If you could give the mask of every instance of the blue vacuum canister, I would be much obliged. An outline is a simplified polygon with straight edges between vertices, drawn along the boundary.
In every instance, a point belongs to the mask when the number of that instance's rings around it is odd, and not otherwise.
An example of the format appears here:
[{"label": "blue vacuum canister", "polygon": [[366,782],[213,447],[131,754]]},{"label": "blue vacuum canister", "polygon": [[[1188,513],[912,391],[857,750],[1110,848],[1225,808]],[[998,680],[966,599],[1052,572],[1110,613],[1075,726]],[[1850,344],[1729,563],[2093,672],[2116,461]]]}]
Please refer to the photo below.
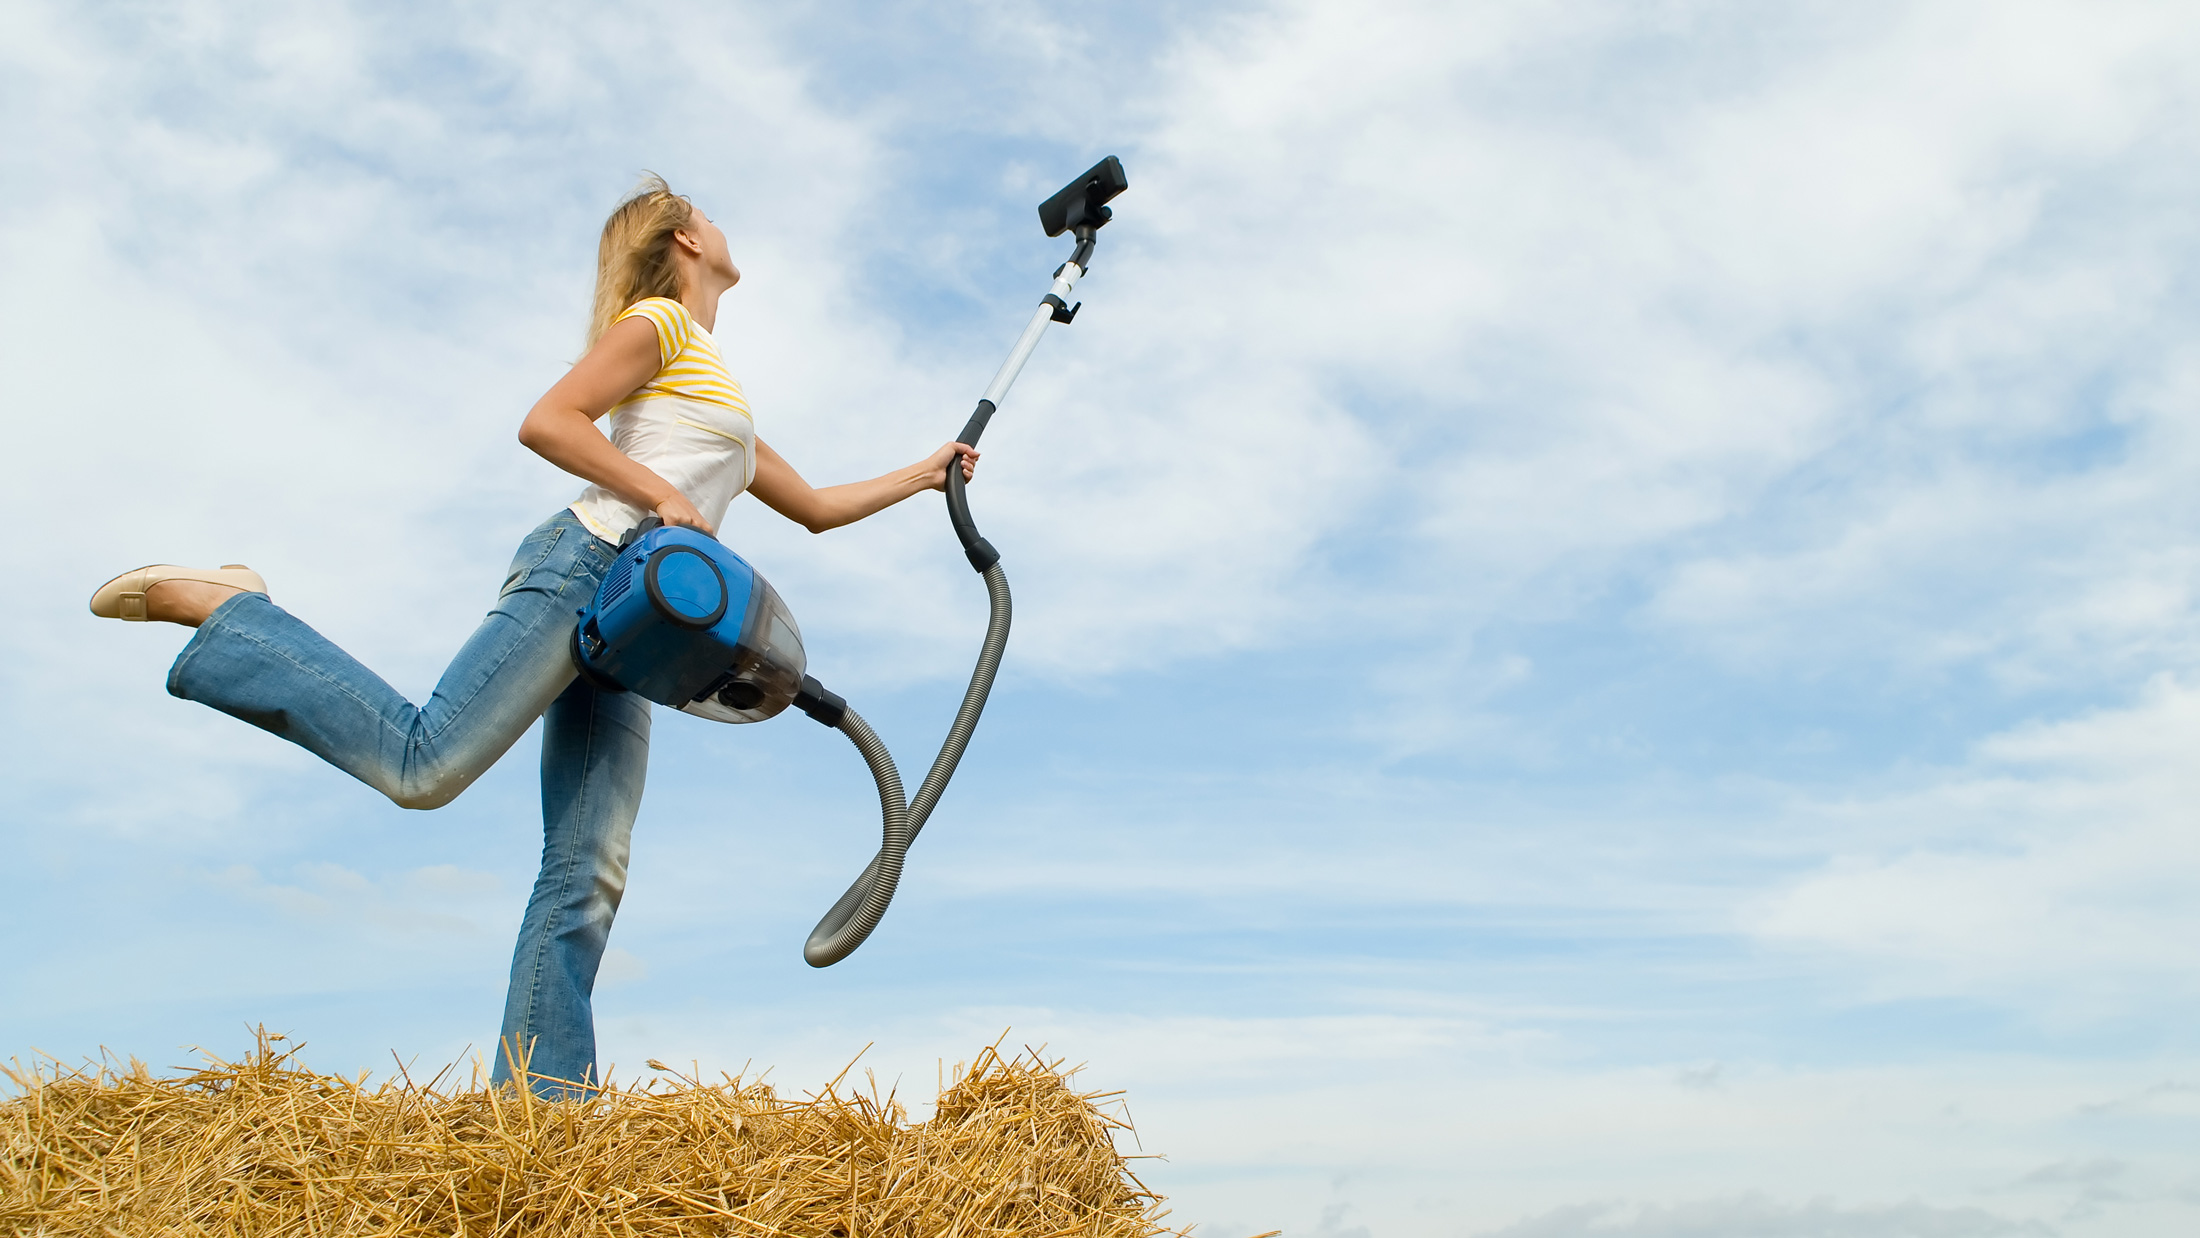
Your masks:
[{"label": "blue vacuum canister", "polygon": [[659,525],[630,536],[588,607],[580,611],[572,642],[572,658],[578,672],[601,690],[627,691],[714,721],[742,723],[766,720],[782,712],[802,692],[806,661],[798,626],[776,591],[749,563],[714,538],[690,528]]}]

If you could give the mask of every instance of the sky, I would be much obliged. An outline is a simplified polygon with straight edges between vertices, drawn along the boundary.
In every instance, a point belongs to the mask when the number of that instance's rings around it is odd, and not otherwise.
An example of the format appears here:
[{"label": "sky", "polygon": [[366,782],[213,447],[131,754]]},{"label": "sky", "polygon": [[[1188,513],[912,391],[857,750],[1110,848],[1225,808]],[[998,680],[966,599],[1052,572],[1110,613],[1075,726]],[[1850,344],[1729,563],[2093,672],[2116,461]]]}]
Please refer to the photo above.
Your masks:
[{"label": "sky", "polygon": [[[1023,4],[76,4],[0,1],[0,354],[16,552],[1,690],[1,1054],[136,1055],[162,1067],[243,1052],[262,1023],[332,1072],[470,1060],[490,1045],[539,840],[532,738],[448,808],[408,813],[272,737],[162,692],[182,631],[92,621],[83,601],[109,575],[144,562],[251,563],[277,599],[419,699],[494,595],[513,544],[579,486],[516,445],[517,419],[579,353],[600,220],[645,169],[663,174],[724,224],[743,272],[715,333],[770,442],[816,481],[864,478],[921,456],[956,431],[1068,248],[1041,235],[1034,204],[1106,153],[1129,170],[1072,327],[1051,332],[987,435],[973,505],[1016,590],[1016,624],[994,702],[877,935],[829,971],[800,963],[801,940],[876,845],[875,798],[853,749],[798,717],[740,729],[661,718],[627,892],[596,1001],[604,1058],[629,1080],[652,1058],[816,1088],[852,1059],[923,1113],[941,1071],[1001,1037],[1083,1066],[1081,1086],[1125,1093],[1143,1179],[1213,1238],[1822,1238],[2188,1235],[2200,1221],[2200,555],[2199,10],[2173,3],[1833,2]],[[724,531],[794,608],[816,672],[917,768],[947,728],[984,623],[984,597],[930,497],[818,538],[740,500]]]}]

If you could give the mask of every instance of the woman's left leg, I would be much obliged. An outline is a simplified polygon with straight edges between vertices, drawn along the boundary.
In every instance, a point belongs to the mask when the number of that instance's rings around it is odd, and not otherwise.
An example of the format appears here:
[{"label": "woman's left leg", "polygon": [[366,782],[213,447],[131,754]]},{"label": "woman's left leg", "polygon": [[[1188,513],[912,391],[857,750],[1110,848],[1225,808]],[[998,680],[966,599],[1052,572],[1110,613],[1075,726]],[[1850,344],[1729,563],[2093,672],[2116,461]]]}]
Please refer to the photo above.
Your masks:
[{"label": "woman's left leg", "polygon": [[650,725],[649,702],[630,693],[605,693],[576,678],[545,712],[541,778],[545,839],[540,872],[525,913],[515,952],[493,1081],[501,1083],[514,1077],[513,1052],[522,1052],[532,1087],[546,1097],[578,1095],[599,1082],[592,1012],[592,988],[625,885],[631,835],[645,783]]},{"label": "woman's left leg", "polygon": [[591,534],[569,510],[560,510],[522,540],[495,604],[452,660],[427,703],[418,707],[355,658],[260,593],[240,593],[219,605],[199,627],[170,670],[168,689],[174,695],[209,705],[302,746],[408,809],[433,809],[459,795],[525,733],[575,676],[569,653],[577,609],[586,604],[616,557],[614,547]]}]

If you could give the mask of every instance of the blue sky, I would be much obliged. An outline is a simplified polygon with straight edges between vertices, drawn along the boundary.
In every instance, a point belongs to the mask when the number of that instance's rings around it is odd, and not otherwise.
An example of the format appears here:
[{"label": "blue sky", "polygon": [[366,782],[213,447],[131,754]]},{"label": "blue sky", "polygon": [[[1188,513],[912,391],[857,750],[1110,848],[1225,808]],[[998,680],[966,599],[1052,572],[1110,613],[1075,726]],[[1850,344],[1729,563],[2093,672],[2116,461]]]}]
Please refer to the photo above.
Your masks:
[{"label": "blue sky", "polygon": [[[2200,1000],[2190,943],[2200,939],[2200,427],[2192,15],[2166,3],[1674,3],[809,6],[9,5],[0,10],[0,296],[17,554],[0,837],[15,865],[0,1037],[14,1053],[236,1054],[263,1021],[333,1071],[459,1060],[492,1037],[537,840],[531,739],[452,807],[408,815],[289,747],[160,691],[180,633],[90,621],[82,600],[108,574],[150,560],[253,563],[283,603],[419,696],[491,597],[512,543],[577,487],[514,444],[516,420],[577,351],[600,218],[644,167],[664,173],[725,223],[745,273],[717,332],[771,442],[818,480],[873,475],[953,433],[1066,248],[1039,235],[1031,207],[1103,153],[1131,172],[1073,328],[1051,334],[992,431],[975,504],[1017,587],[1017,625],[995,703],[877,938],[829,972],[801,965],[799,943],[872,846],[871,795],[852,749],[800,719],[738,729],[664,719],[599,1012],[607,1059],[761,1068],[799,1090],[855,1056],[920,1102],[949,1063],[1011,1029],[1128,1093],[1154,1184],[1204,1233],[1515,1238],[2188,1234],[2200,1209]],[[741,503],[726,529],[796,609],[817,670],[916,766],[952,716],[984,609],[934,502],[817,539]]]}]

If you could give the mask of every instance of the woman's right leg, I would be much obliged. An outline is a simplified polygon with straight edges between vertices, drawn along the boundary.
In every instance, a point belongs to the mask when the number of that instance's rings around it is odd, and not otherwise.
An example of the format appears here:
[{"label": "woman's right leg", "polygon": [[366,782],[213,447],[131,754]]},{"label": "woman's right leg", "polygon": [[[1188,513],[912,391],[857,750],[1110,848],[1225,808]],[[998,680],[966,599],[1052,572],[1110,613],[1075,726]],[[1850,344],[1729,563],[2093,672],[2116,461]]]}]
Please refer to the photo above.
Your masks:
[{"label": "woman's right leg", "polygon": [[493,1082],[501,1084],[515,1077],[515,1053],[525,1063],[531,1087],[546,1099],[579,1095],[600,1083],[592,1009],[592,989],[625,886],[631,835],[644,789],[651,719],[649,703],[636,695],[604,693],[577,677],[544,715],[541,774],[544,841],[540,871],[525,912],[514,954]]},{"label": "woman's right leg", "polygon": [[170,693],[198,701],[297,743],[407,808],[436,808],[454,798],[502,755],[574,678],[567,648],[576,611],[586,604],[615,556],[614,549],[589,533],[568,510],[559,512],[523,540],[496,605],[455,657],[426,705],[417,708],[378,676],[260,593],[240,594],[215,610],[179,656],[169,676]]}]

